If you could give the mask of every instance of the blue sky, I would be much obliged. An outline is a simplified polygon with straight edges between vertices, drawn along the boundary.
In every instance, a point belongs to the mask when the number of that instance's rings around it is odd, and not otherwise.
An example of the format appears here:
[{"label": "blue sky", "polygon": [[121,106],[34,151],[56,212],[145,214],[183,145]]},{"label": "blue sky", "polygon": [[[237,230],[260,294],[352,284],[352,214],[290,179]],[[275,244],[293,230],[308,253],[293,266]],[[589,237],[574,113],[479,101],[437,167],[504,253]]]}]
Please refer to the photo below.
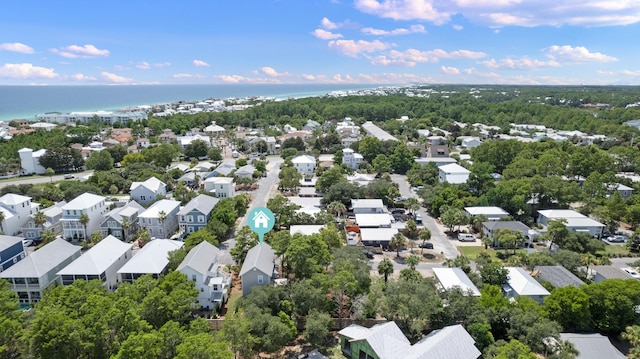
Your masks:
[{"label": "blue sky", "polygon": [[283,0],[85,1],[74,0],[44,1],[3,1],[0,16],[0,85],[175,84],[254,84],[269,83],[394,84],[427,83],[579,85],[640,84],[640,0]]}]

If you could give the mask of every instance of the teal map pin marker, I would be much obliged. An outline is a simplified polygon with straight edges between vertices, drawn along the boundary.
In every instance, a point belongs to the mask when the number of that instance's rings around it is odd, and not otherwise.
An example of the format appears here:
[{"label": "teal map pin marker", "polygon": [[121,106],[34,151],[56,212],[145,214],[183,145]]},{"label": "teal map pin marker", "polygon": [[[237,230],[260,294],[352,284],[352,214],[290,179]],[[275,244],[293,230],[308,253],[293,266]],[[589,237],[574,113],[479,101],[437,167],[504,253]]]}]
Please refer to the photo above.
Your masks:
[{"label": "teal map pin marker", "polygon": [[254,232],[258,234],[261,245],[262,244],[265,233],[269,232],[274,226],[275,222],[275,216],[272,211],[265,207],[257,207],[249,212],[248,217],[248,224],[250,229]]}]

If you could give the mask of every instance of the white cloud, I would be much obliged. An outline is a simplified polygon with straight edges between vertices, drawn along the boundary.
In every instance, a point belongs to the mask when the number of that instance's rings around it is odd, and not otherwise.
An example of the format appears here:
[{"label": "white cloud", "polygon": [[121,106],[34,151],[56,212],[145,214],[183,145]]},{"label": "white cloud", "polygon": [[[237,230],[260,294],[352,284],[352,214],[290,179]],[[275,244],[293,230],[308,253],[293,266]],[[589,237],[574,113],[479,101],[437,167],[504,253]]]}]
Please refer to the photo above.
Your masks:
[{"label": "white cloud", "polygon": [[497,61],[494,59],[492,59],[480,62],[478,63],[488,68],[496,70],[502,69],[519,70],[536,70],[546,68],[555,67],[559,67],[560,63],[552,59],[548,61],[543,61],[541,60],[526,58],[514,59],[508,58]]},{"label": "white cloud", "polygon": [[375,28],[368,27],[361,29],[361,32],[368,35],[383,36],[389,36],[406,35],[416,33],[426,33],[425,29],[423,25],[412,25],[408,28],[399,28],[391,30],[373,29]]},{"label": "white cloud", "polygon": [[278,73],[274,68],[265,66],[265,67],[260,68],[260,72],[265,75],[271,77],[285,77],[290,75],[287,73]]},{"label": "white cloud", "polygon": [[425,51],[421,51],[416,49],[408,49],[404,51],[391,50],[386,54],[370,58],[372,64],[386,66],[403,66],[412,67],[419,63],[436,63],[441,59],[479,59],[487,56],[485,53],[468,50],[457,50],[449,52],[441,49],[437,49]]},{"label": "white cloud", "polygon": [[106,57],[110,54],[109,50],[103,50],[96,48],[94,45],[88,44],[83,46],[73,45],[63,47],[56,49],[51,49],[51,52],[63,57],[68,58],[93,58]]},{"label": "white cloud", "polygon": [[180,73],[172,75],[173,78],[192,78],[193,76],[194,75],[183,73]]},{"label": "white cloud", "polygon": [[147,70],[151,69],[152,68],[161,68],[170,66],[170,62],[158,63],[151,64],[145,61],[141,61],[136,64],[136,67],[140,69]]},{"label": "white cloud", "polygon": [[618,75],[635,77],[636,76],[640,76],[640,70],[635,70],[637,71],[622,69],[624,70],[616,71],[597,71],[598,75],[607,76],[618,76]]},{"label": "white cloud", "polygon": [[321,21],[321,26],[325,29],[329,30],[333,30],[339,28],[339,25],[329,20],[327,17],[323,17]]},{"label": "white cloud", "polygon": [[128,84],[133,82],[133,79],[121,76],[111,73],[103,71],[101,74],[102,78],[107,81],[112,83],[123,84]]},{"label": "white cloud", "polygon": [[192,61],[192,64],[197,67],[210,67],[210,65],[204,61],[196,59]]},{"label": "white cloud", "polygon": [[554,45],[544,49],[543,52],[550,58],[558,61],[575,63],[594,62],[603,63],[617,61],[615,57],[610,56],[597,52],[590,52],[587,48],[579,46],[575,47],[568,45],[560,46]]},{"label": "white cloud", "polygon": [[378,40],[370,41],[372,42],[361,40],[357,41],[351,40],[333,40],[328,43],[328,48],[333,48],[344,55],[351,57],[357,57],[361,53],[371,53],[380,51],[388,49],[391,45],[382,42]]},{"label": "white cloud", "polygon": [[451,75],[456,75],[460,74],[460,70],[457,68],[453,67],[441,66],[441,71],[446,74]]},{"label": "white cloud", "polygon": [[362,12],[375,15],[382,18],[390,18],[396,20],[423,20],[439,24],[448,22],[453,14],[458,14],[473,22],[493,27],[512,26],[522,26],[526,27],[541,26],[559,26],[566,25],[592,27],[597,26],[622,26],[640,22],[640,2],[633,0],[582,0],[578,2],[570,0],[457,0],[450,1],[430,0],[355,0],[355,7]]},{"label": "white cloud", "polygon": [[85,75],[81,73],[79,73],[75,74],[68,77],[72,80],[79,81],[93,81],[98,80],[94,77]]},{"label": "white cloud", "polygon": [[46,68],[33,65],[29,63],[23,63],[19,64],[5,64],[0,67],[0,78],[23,79],[50,78],[55,78],[60,76],[51,68]]},{"label": "white cloud", "polygon": [[455,24],[452,26],[454,30],[460,31],[464,29],[465,28],[461,25]]},{"label": "white cloud", "polygon": [[312,32],[312,33],[315,37],[324,40],[331,40],[341,38],[344,36],[342,35],[337,33],[333,33],[329,31],[321,29],[317,29]]},{"label": "white cloud", "polygon": [[15,52],[25,54],[32,54],[35,52],[34,49],[27,45],[20,43],[16,42],[14,43],[0,43],[0,51],[4,51]]}]

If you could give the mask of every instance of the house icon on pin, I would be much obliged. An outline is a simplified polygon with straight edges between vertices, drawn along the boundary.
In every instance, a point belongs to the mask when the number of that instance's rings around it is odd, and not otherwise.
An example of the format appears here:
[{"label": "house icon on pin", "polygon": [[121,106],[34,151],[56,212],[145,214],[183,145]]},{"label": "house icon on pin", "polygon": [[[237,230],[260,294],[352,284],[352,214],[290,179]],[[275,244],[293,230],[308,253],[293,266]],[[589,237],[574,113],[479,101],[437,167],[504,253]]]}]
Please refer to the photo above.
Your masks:
[{"label": "house icon on pin", "polygon": [[269,216],[262,211],[260,211],[255,213],[253,218],[254,228],[269,228]]}]

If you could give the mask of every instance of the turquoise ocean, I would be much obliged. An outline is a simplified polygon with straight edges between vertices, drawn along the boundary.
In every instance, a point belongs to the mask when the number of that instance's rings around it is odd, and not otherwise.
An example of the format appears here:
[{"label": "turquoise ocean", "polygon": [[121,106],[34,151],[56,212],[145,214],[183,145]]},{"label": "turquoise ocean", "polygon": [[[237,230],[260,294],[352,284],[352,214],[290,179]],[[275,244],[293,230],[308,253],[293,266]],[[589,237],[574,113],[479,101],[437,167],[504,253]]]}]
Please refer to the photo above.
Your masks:
[{"label": "turquoise ocean", "polygon": [[181,101],[202,101],[210,98],[221,99],[233,97],[265,96],[280,98],[294,98],[320,96],[335,91],[341,91],[367,89],[378,87],[374,85],[328,85],[314,84],[312,85],[147,85],[125,86],[0,86],[0,121],[9,121],[15,119],[35,120],[37,114],[49,112],[93,111],[101,110],[108,111],[131,107]]}]

